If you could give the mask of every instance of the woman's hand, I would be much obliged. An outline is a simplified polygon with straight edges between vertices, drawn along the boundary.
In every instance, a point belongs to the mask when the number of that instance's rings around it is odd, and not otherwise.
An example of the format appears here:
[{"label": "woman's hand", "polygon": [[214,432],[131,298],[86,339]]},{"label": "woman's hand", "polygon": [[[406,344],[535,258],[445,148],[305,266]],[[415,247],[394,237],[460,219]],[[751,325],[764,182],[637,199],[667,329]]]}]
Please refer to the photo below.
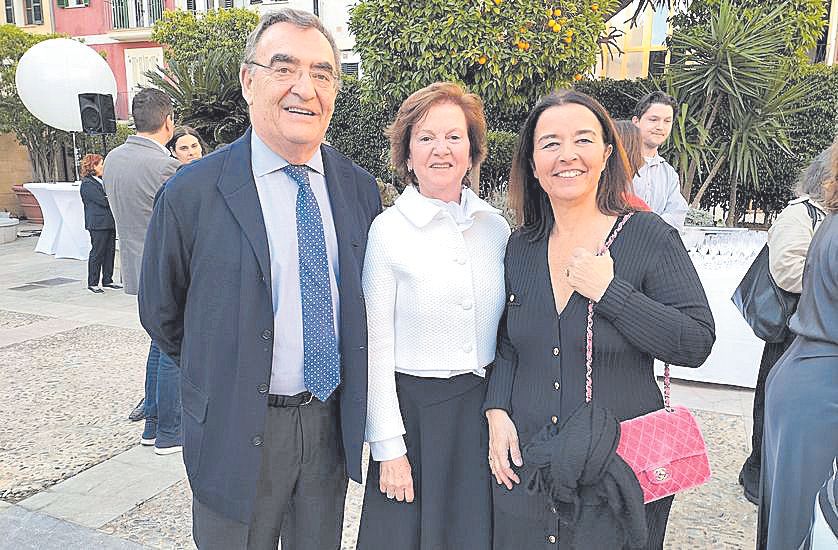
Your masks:
[{"label": "woman's hand", "polygon": [[414,500],[414,493],[412,480],[411,467],[408,459],[406,455],[391,460],[382,461],[380,465],[380,491],[385,494],[391,499],[394,498],[400,502],[406,501],[411,504]]},{"label": "woman's hand", "polygon": [[516,426],[503,409],[491,409],[486,411],[489,429],[489,463],[492,473],[495,477],[498,484],[503,484],[509,489],[513,489],[513,483],[520,483],[520,479],[511,467],[510,462],[510,456],[513,463],[519,467],[523,465]]},{"label": "woman's hand", "polygon": [[598,302],[604,294],[614,277],[614,265],[609,250],[605,251],[600,257],[583,248],[575,248],[572,253],[570,261],[565,274],[571,287],[580,294],[594,302]]}]

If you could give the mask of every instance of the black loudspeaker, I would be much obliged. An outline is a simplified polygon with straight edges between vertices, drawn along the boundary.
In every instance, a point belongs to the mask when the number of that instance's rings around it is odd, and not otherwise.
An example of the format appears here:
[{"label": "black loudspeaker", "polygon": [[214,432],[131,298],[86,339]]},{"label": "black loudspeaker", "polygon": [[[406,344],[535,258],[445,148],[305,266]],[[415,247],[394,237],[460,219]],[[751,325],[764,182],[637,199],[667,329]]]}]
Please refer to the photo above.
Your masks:
[{"label": "black loudspeaker", "polygon": [[89,135],[108,134],[112,134],[116,132],[116,123],[113,98],[111,94],[102,94],[88,93],[78,95],[79,105],[83,132]]}]

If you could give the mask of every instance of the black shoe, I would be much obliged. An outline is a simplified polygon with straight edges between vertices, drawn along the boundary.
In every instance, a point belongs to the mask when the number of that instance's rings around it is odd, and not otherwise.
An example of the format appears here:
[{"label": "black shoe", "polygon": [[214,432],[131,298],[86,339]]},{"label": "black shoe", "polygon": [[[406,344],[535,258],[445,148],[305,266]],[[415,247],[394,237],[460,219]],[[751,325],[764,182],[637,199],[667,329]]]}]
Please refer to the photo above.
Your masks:
[{"label": "black shoe", "polygon": [[93,286],[89,286],[88,289],[89,290],[94,293],[105,293],[103,292],[105,291],[100,288]]},{"label": "black shoe", "polygon": [[759,468],[750,467],[747,461],[740,472],[738,480],[739,484],[743,486],[743,492],[746,499],[753,504],[759,505],[759,492],[760,472]]},{"label": "black shoe", "polygon": [[117,289],[121,289],[124,287],[123,286],[118,284],[112,283],[107,283],[109,284],[104,284],[100,285],[104,288]]},{"label": "black shoe", "polygon": [[142,420],[145,418],[144,405],[144,398],[139,401],[139,402],[129,415],[128,418],[130,421],[134,422]]}]

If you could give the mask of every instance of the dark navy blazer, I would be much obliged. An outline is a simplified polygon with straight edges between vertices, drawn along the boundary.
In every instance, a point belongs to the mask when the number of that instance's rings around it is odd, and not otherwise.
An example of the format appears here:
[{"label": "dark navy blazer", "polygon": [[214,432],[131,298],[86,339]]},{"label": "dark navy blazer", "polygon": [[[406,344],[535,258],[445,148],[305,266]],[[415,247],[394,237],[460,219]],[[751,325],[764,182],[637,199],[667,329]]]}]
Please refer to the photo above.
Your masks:
[{"label": "dark navy blazer", "polygon": [[85,229],[90,230],[115,230],[115,223],[103,185],[92,176],[86,176],[81,180],[80,191],[81,198],[84,206],[85,224]]},{"label": "dark navy blazer", "polygon": [[[155,207],[146,237],[139,294],[139,311],[142,324],[164,352],[175,358],[182,369],[184,460],[193,494],[203,503],[223,515],[248,524],[251,517],[261,463],[273,348],[273,321],[269,248],[263,216],[251,167],[250,129],[242,138],[179,170],[166,184]],[[339,323],[342,378],[339,394],[343,445],[349,477],[360,482],[367,399],[367,332],[361,278],[368,228],[382,207],[374,177],[334,149],[325,145],[321,148],[338,245],[340,317]]]}]

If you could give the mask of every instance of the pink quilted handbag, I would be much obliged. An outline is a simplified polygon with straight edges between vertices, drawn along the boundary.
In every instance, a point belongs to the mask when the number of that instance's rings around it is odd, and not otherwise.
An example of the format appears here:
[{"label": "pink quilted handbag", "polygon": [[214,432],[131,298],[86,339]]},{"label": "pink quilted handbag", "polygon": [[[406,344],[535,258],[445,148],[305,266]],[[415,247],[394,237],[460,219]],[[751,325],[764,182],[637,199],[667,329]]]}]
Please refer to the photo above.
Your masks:
[{"label": "pink quilted handbag", "polygon": [[[664,409],[621,422],[621,436],[616,453],[632,468],[644,493],[645,504],[702,484],[709,480],[711,473],[705,443],[695,418],[687,408],[680,406],[670,407],[670,366],[666,363],[664,377]],[[593,322],[593,302],[589,301],[586,336],[586,402],[590,402],[592,397]],[[631,214],[621,221],[614,233],[598,253],[602,254],[609,247]]]}]

